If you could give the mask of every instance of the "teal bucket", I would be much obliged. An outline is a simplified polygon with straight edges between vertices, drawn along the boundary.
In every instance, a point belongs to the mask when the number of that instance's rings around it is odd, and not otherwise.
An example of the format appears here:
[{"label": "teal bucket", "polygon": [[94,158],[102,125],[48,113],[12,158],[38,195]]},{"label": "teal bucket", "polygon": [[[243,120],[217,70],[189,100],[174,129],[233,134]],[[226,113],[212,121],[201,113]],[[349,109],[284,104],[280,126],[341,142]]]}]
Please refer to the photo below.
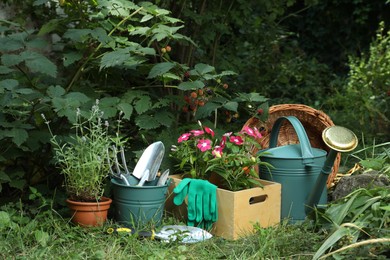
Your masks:
[{"label": "teal bucket", "polygon": [[[282,185],[281,200],[281,219],[287,218],[292,222],[297,222],[305,219],[308,211],[308,199],[312,192],[321,193],[319,197],[319,201],[315,202],[316,205],[325,205],[327,202],[327,194],[326,181],[319,190],[314,190],[316,183],[326,159],[326,151],[311,147],[308,137],[300,121],[296,117],[290,116],[285,117],[281,117],[276,120],[272,129],[270,137],[269,148],[264,150],[259,151],[260,160],[272,164],[272,168],[268,168],[262,165],[259,168],[259,174],[261,179],[277,182]],[[288,145],[277,147],[277,142],[279,131],[284,121],[289,121],[297,134],[299,140],[299,144]]]},{"label": "teal bucket", "polygon": [[137,227],[141,228],[149,224],[156,226],[160,225],[162,218],[165,205],[166,197],[168,191],[169,181],[164,186],[156,186],[157,180],[153,181],[153,183],[146,183],[145,186],[128,186],[115,179],[111,179],[113,196],[114,213],[116,221],[127,226]]}]

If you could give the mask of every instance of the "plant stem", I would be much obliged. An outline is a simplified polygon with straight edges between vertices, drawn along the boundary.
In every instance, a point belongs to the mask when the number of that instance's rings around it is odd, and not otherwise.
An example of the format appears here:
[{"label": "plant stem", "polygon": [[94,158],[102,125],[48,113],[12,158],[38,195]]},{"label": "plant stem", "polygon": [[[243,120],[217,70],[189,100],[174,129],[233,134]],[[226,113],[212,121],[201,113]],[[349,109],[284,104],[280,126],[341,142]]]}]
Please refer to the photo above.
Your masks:
[{"label": "plant stem", "polygon": [[[70,92],[69,91],[73,86],[76,80],[78,80],[82,72],[84,71],[85,67],[88,63],[93,57],[98,50],[103,46],[103,43],[100,43],[92,52],[79,68],[74,75],[71,81],[67,87],[66,90],[66,92]],[[109,36],[111,36],[119,27],[121,25],[126,21],[139,12],[144,8],[142,7],[140,7],[140,8],[136,10],[128,16],[123,19],[112,29],[108,35]]]}]

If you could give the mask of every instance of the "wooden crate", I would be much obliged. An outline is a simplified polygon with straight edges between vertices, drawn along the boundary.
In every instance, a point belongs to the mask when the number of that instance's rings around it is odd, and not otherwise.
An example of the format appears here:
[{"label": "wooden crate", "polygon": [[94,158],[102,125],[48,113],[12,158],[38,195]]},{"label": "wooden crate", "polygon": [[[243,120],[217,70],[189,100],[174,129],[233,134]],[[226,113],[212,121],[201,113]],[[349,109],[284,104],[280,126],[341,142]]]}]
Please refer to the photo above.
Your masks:
[{"label": "wooden crate", "polygon": [[[252,233],[256,223],[261,227],[268,227],[276,224],[280,222],[281,203],[281,184],[263,180],[261,181],[265,188],[253,188],[234,192],[218,188],[217,190],[218,210],[218,220],[214,224],[210,232],[214,235],[222,237],[226,239],[233,240],[243,237]],[[180,175],[173,175],[169,177],[172,179],[169,189],[169,193],[166,205],[166,210],[170,213],[182,220],[186,221],[187,211],[187,207],[184,203],[180,206],[173,205],[173,197],[172,190],[180,183],[181,179]]]}]

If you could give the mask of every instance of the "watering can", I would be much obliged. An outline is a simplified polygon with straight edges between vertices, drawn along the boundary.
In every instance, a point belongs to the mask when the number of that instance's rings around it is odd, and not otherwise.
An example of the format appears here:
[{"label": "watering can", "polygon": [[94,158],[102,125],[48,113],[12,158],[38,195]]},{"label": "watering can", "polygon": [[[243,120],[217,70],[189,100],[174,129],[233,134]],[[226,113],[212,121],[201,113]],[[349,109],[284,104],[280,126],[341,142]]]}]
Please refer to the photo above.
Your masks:
[{"label": "watering can", "polygon": [[[259,155],[261,160],[272,165],[271,169],[264,165],[259,166],[260,178],[280,183],[282,184],[281,205],[281,218],[288,218],[292,223],[304,220],[313,208],[327,203],[327,190],[326,183],[338,152],[346,152],[351,151],[357,147],[357,138],[353,132],[346,128],[338,126],[332,126],[325,129],[322,133],[322,138],[325,143],[330,149],[329,154],[324,150],[311,147],[310,141],[302,124],[295,116],[285,116],[277,119],[272,128],[269,144],[269,148],[259,151]],[[283,122],[288,120],[294,128],[299,140],[299,144],[286,145],[277,147],[277,143],[279,132]]]}]

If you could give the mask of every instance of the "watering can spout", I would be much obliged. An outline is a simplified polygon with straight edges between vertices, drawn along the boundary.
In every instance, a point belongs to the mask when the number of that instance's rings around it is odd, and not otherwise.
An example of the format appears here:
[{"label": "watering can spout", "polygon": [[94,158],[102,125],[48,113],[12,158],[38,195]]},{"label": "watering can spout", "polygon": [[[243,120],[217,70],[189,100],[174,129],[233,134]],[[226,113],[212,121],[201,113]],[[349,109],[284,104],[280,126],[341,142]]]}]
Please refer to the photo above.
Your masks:
[{"label": "watering can spout", "polygon": [[349,152],[355,149],[358,143],[358,140],[355,134],[350,130],[344,127],[338,126],[331,126],[322,131],[322,138],[325,143],[330,149],[329,153],[326,159],[320,174],[317,178],[316,182],[309,196],[307,204],[306,211],[308,213],[317,205],[319,201],[321,196],[321,192],[324,188],[327,182],[328,176],[330,173],[336,157],[338,152]]}]

